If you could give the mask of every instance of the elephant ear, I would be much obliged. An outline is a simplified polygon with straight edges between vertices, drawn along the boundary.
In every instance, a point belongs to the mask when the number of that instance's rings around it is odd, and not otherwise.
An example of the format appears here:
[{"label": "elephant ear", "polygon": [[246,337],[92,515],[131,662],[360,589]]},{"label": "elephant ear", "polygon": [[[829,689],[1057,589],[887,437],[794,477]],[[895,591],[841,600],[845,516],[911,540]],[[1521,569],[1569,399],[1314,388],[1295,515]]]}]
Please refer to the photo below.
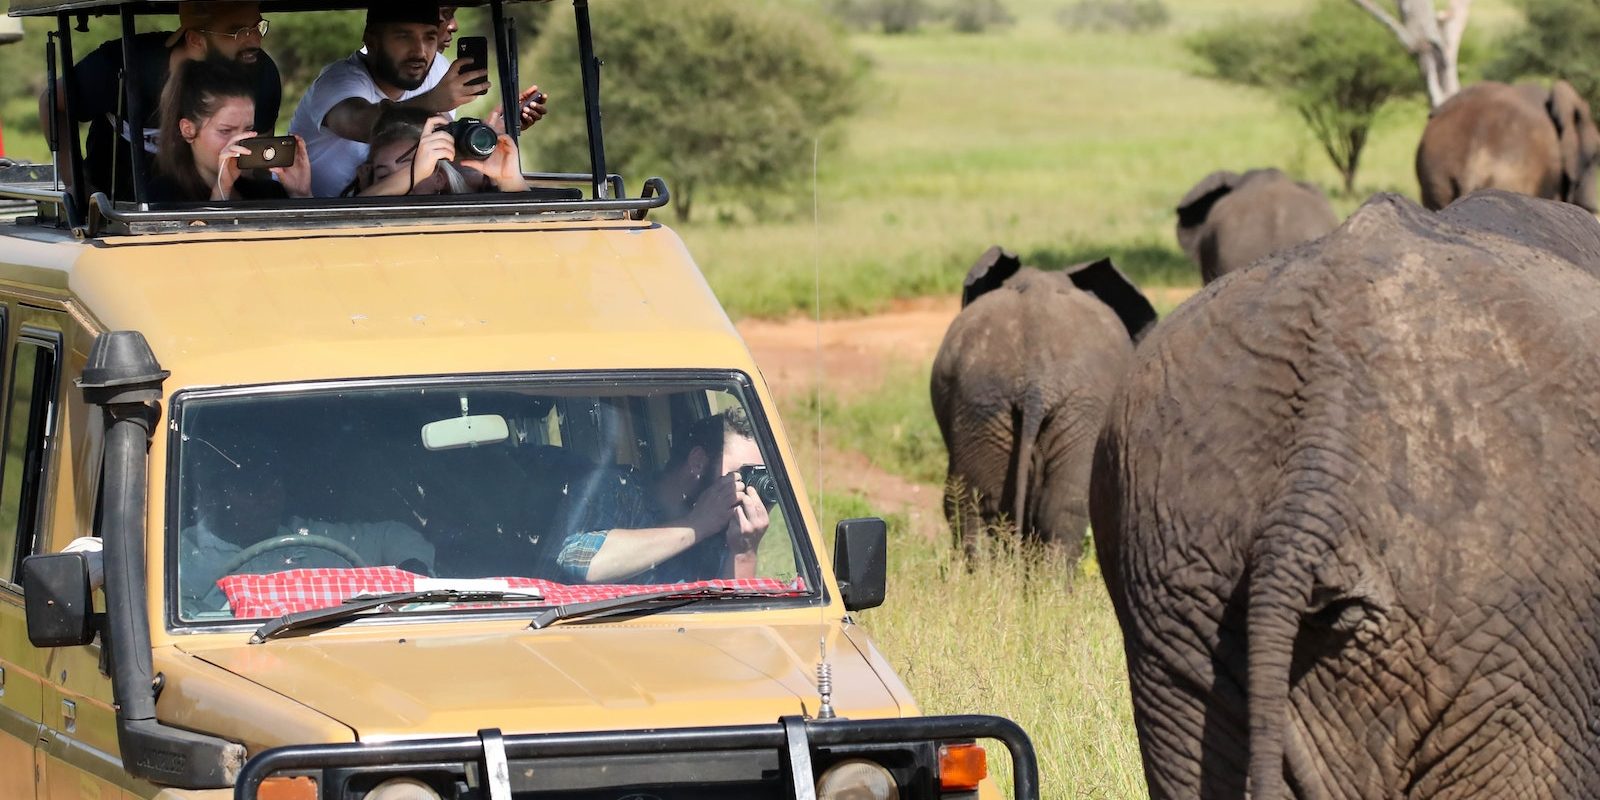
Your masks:
[{"label": "elephant ear", "polygon": [[1071,267],[1063,271],[1078,289],[1091,293],[1115,312],[1127,330],[1131,340],[1137,343],[1156,321],[1157,314],[1153,306],[1132,281],[1117,269],[1109,257]]},{"label": "elephant ear", "polygon": [[1566,80],[1557,80],[1550,91],[1546,109],[1555,127],[1559,142],[1562,177],[1561,199],[1573,202],[1585,166],[1583,131],[1587,111],[1583,102],[1573,87]]},{"label": "elephant ear", "polygon": [[999,287],[1018,272],[1022,266],[1019,257],[1014,253],[996,245],[986,250],[975,263],[964,279],[961,304],[963,308],[984,294]]},{"label": "elephant ear", "polygon": [[1176,210],[1178,218],[1177,237],[1181,248],[1194,262],[1199,263],[1199,243],[1206,220],[1213,205],[1233,190],[1240,182],[1242,176],[1231,171],[1217,171],[1208,175],[1195,185],[1180,201]]}]

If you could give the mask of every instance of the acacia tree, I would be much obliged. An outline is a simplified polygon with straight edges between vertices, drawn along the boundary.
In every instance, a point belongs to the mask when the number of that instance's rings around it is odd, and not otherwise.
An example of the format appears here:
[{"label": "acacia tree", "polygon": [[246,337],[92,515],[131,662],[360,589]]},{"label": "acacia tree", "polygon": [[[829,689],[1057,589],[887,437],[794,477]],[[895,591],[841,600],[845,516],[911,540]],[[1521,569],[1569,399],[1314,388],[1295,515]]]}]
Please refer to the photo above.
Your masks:
[{"label": "acacia tree", "polygon": [[1307,15],[1286,19],[1267,17],[1234,21],[1190,37],[1186,45],[1205,63],[1207,76],[1266,90],[1303,120],[1342,176],[1344,192],[1351,193],[1369,133],[1380,111],[1391,101],[1419,93],[1411,63],[1388,40],[1381,27],[1350,8],[1343,0],[1321,0]]},{"label": "acacia tree", "polygon": [[[863,62],[849,50],[839,33],[810,16],[775,3],[751,3],[746,0],[617,0],[591,6],[597,55],[603,59],[601,102],[608,166],[639,176],[659,173],[670,180],[677,219],[687,222],[702,191],[713,188],[764,191],[811,173],[814,139],[826,140],[833,123],[853,109]],[[587,139],[572,23],[564,14],[551,17],[525,74],[551,94],[550,114],[525,136],[537,168],[588,172]]]},{"label": "acacia tree", "polygon": [[1460,90],[1459,73],[1460,48],[1465,33],[1471,0],[1448,0],[1443,10],[1432,0],[1392,0],[1398,15],[1391,15],[1375,0],[1351,0],[1387,27],[1414,59],[1421,73],[1431,107],[1436,108]]}]

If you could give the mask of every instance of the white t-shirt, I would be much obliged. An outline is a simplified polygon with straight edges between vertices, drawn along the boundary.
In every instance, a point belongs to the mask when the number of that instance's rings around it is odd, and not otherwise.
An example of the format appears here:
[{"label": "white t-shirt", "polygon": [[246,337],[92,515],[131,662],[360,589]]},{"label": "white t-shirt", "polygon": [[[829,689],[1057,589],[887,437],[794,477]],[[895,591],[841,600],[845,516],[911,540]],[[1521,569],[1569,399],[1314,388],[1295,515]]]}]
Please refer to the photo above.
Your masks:
[{"label": "white t-shirt", "polygon": [[[325,68],[305,93],[291,119],[289,131],[305,140],[311,163],[312,191],[316,197],[338,196],[354,178],[357,168],[368,158],[368,144],[341,138],[322,124],[331,109],[344,100],[356,97],[375,103],[388,99],[377,86],[362,59],[362,54],[358,52]],[[400,100],[406,100],[425,93],[439,83],[449,68],[449,62],[443,55],[437,54],[420,88],[402,93]]]}]

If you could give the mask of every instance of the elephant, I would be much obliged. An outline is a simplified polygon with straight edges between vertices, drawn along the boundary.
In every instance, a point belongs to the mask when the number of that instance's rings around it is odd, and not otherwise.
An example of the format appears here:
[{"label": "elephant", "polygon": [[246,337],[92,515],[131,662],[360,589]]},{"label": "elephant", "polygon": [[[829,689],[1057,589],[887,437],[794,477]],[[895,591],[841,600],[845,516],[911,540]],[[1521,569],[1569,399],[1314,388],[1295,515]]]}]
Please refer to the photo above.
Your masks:
[{"label": "elephant", "polygon": [[1252,169],[1242,175],[1229,171],[1217,171],[1206,176],[1183,197],[1177,208],[1177,238],[1183,251],[1200,267],[1203,282],[1208,283],[1229,272],[1237,271],[1264,257],[1321,236],[1334,229],[1340,221],[1327,199],[1315,185],[1295,181],[1276,168]]},{"label": "elephant", "polygon": [[1596,211],[1594,168],[1600,153],[1600,134],[1590,114],[1589,106],[1567,81],[1557,80],[1549,90],[1534,84],[1477,83],[1456,94],[1433,112],[1423,132],[1416,154],[1416,171],[1424,206],[1437,210],[1478,189],[1495,188],[1576,204],[1592,212]]},{"label": "elephant", "polygon": [[1052,273],[1024,266],[1015,254],[993,246],[974,264],[964,283],[962,308],[947,331],[932,368],[930,388],[933,409],[949,456],[944,508],[957,542],[968,556],[975,554],[983,531],[1007,519],[1016,525],[1024,542],[1056,548],[1073,560],[1080,554],[1087,520],[1087,495],[1090,458],[1110,394],[1131,363],[1133,344],[1157,318],[1153,306],[1107,258]]},{"label": "elephant", "polygon": [[1497,191],[1472,195],[1436,215],[1397,195],[1377,195],[1326,238],[1214,283],[1163,321],[1144,343],[1110,410],[1094,454],[1090,506],[1098,560],[1121,628],[1145,776],[1153,798],[1600,798],[1600,418],[1600,223],[1575,206]]}]

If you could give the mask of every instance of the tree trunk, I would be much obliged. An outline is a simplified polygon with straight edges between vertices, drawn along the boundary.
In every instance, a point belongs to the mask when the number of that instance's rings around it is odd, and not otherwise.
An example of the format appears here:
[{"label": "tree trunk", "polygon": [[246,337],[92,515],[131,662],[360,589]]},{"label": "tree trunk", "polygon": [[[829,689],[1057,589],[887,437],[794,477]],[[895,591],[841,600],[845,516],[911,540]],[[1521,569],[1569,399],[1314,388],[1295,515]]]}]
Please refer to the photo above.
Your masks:
[{"label": "tree trunk", "polygon": [[1458,69],[1459,51],[1466,26],[1471,0],[1448,0],[1445,10],[1437,10],[1434,0],[1392,0],[1398,12],[1398,20],[1378,5],[1379,0],[1351,0],[1358,6],[1373,16],[1390,30],[1417,62],[1432,108],[1436,108],[1460,90]]},{"label": "tree trunk", "polygon": [[690,220],[693,201],[693,193],[694,183],[692,179],[683,179],[674,189],[672,203],[678,223],[687,224]]}]

